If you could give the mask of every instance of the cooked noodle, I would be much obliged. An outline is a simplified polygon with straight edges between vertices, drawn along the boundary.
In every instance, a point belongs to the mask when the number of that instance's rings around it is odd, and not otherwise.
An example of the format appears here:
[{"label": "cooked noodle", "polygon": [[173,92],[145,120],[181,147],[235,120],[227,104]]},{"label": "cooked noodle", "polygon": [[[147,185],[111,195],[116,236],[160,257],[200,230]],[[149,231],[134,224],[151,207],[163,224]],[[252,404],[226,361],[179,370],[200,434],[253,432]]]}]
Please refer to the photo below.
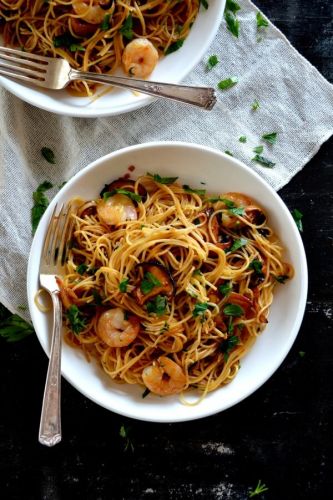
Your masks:
[{"label": "cooked noodle", "polygon": [[[139,38],[148,39],[158,51],[159,55],[167,54],[179,48],[188,35],[199,9],[199,0],[115,0],[34,0],[0,0],[0,28],[3,33],[4,43],[9,46],[21,48],[26,51],[42,55],[65,58],[73,68],[100,73],[112,73],[121,66],[124,49],[130,41]],[[91,83],[75,81],[70,84],[70,89],[80,95],[92,95],[96,85]],[[131,76],[136,76],[130,72]]]},{"label": "cooked noodle", "polygon": [[[106,187],[107,194],[97,200],[82,203],[75,216],[75,229],[65,275],[61,284],[62,299],[67,311],[65,316],[66,340],[69,344],[81,348],[87,356],[97,358],[106,373],[115,381],[149,386],[143,378],[143,372],[148,366],[163,367],[159,360],[167,358],[179,366],[184,381],[177,388],[160,394],[183,392],[189,388],[197,388],[204,395],[230,382],[237,375],[240,360],[248,351],[266,325],[275,285],[293,276],[293,268],[283,261],[283,248],[267,222],[267,218],[262,209],[241,193],[227,193],[211,199],[203,190],[195,190],[149,174],[134,181],[119,180]],[[108,310],[117,308],[126,311],[124,323],[138,325],[138,334],[125,347],[113,347],[102,340],[99,330],[101,316]],[[132,219],[115,224],[106,223],[107,200],[120,195],[119,202],[130,205]],[[167,384],[173,376],[164,372],[160,384]],[[129,198],[132,192],[136,193],[136,202]],[[110,210],[121,210],[117,204]],[[78,319],[77,332],[72,332]]]}]

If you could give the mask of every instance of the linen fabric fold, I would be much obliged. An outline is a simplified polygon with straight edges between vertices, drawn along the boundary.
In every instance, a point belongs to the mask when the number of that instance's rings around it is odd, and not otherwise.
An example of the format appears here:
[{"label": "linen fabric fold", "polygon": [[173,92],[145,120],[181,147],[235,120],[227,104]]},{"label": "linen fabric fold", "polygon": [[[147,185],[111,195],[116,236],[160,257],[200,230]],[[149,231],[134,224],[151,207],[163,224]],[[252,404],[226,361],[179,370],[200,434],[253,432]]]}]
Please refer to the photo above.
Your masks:
[{"label": "linen fabric fold", "polygon": [[[235,38],[227,29],[224,19],[212,45],[203,60],[186,79],[185,83],[217,87],[220,81],[235,77],[238,83],[224,90],[217,89],[218,101],[214,109],[208,112],[169,101],[159,100],[140,110],[115,117],[92,119],[62,117],[33,107],[0,88],[0,178],[1,200],[0,241],[1,264],[0,273],[0,301],[10,310],[29,320],[26,292],[26,278],[27,262],[32,239],[31,210],[33,203],[32,194],[43,181],[50,181],[54,187],[45,193],[50,200],[59,190],[59,186],[92,161],[106,154],[129,145],[158,140],[180,140],[210,146],[230,153],[256,171],[276,190],[282,187],[312,158],[319,148],[333,133],[333,86],[305,59],[291,45],[281,32],[269,22],[267,27],[258,29],[256,20],[257,8],[248,0],[239,0],[240,9],[237,14],[240,24],[239,38]],[[55,164],[48,163],[40,152],[43,147],[49,147],[55,154]],[[253,160],[257,153],[276,165],[268,167]],[[211,55],[216,55],[219,62],[209,70],[207,63]],[[273,134],[273,138],[263,140],[262,135]],[[263,152],[254,151],[258,146],[263,146]]]}]

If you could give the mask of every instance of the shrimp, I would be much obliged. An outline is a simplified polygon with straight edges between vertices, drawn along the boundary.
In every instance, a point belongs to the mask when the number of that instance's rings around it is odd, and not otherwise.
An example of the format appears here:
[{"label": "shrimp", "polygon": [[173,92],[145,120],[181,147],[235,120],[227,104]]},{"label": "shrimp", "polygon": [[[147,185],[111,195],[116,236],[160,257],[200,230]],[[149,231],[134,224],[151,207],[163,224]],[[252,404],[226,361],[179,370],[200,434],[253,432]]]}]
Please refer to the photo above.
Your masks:
[{"label": "shrimp", "polygon": [[125,48],[123,53],[122,60],[125,72],[132,76],[139,78],[144,78],[148,77],[155,67],[159,58],[158,51],[150,41],[144,38],[137,38],[130,42]]},{"label": "shrimp", "polygon": [[125,319],[125,313],[123,309],[119,308],[112,308],[103,312],[99,318],[96,330],[97,336],[110,347],[123,347],[128,345],[134,341],[139,332],[140,326],[140,322],[137,316],[132,315]]},{"label": "shrimp", "polygon": [[102,199],[97,202],[97,213],[102,221],[109,225],[114,225],[118,224],[127,220],[137,220],[137,212],[134,204],[128,196],[121,194],[116,194],[105,199]]},{"label": "shrimp", "polygon": [[102,23],[107,12],[106,8],[110,4],[109,0],[73,0],[72,4],[75,14],[79,16],[88,23],[93,24],[98,24]]},{"label": "shrimp", "polygon": [[169,358],[165,356],[161,356],[151,365],[144,368],[142,375],[143,381],[147,388],[152,392],[161,396],[165,396],[175,394],[181,392],[186,387],[186,377],[181,367]]}]

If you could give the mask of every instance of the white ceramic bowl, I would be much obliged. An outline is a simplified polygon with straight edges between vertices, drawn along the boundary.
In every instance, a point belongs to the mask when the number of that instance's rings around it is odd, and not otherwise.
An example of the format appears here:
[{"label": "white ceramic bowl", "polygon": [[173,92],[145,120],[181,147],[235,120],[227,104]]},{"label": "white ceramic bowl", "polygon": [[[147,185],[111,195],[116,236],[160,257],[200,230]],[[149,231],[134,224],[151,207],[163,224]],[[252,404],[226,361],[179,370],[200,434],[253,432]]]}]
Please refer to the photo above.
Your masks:
[{"label": "white ceramic bowl", "polygon": [[280,237],[286,249],[286,259],[295,267],[295,277],[283,285],[277,286],[267,328],[258,339],[251,350],[241,361],[242,368],[230,384],[209,394],[200,404],[191,407],[182,405],[177,396],[162,398],[151,394],[142,400],[143,387],[114,383],[95,362],[88,363],[81,351],[64,344],[62,354],[62,375],[78,390],[87,397],[104,407],[117,413],[141,420],[161,422],[173,422],[191,420],[214,414],[235,405],[259,388],[277,369],[289,351],[298,333],[304,312],[307,294],[307,265],[302,241],[295,223],[283,202],[273,189],[252,170],[237,160],[214,149],[197,145],[173,142],[160,142],[133,146],[112,153],[96,161],[74,176],[58,193],[48,208],[39,225],[32,244],[28,267],[28,296],[30,312],[38,338],[45,352],[49,354],[50,343],[51,317],[40,312],[33,301],[38,288],[38,270],[42,244],[50,214],[56,202],[65,202],[78,195],[87,200],[96,198],[104,184],[124,174],[130,164],[135,166],[133,177],[150,171],[165,176],[179,176],[179,182],[200,187],[200,182],[206,182],[207,193],[221,193],[229,191],[237,191],[245,193],[259,201],[268,214],[269,223]]},{"label": "white ceramic bowl", "polygon": [[[76,117],[95,117],[116,115],[135,110],[151,103],[155,98],[142,94],[138,95],[128,90],[114,88],[111,92],[95,100],[88,98],[71,96],[67,90],[53,91],[31,86],[0,76],[0,84],[9,91],[23,100],[39,108],[59,114]],[[189,35],[180,49],[164,58],[160,61],[149,79],[155,81],[178,83],[183,80],[186,76],[202,58],[212,42],[220,24],[223,16],[225,0],[209,0],[209,9],[205,9],[201,6],[198,16]],[[98,93],[103,91],[105,87],[99,87]]]}]

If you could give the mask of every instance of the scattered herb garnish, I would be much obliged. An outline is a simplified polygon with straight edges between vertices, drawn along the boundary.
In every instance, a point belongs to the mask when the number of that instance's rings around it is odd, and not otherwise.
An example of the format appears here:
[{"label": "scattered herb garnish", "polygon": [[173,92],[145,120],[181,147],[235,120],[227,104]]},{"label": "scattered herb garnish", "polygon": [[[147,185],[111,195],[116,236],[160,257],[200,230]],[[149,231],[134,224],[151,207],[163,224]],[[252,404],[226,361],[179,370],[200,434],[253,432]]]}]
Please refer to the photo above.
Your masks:
[{"label": "scattered herb garnish", "polygon": [[240,23],[235,14],[234,14],[230,11],[226,10],[224,14],[228,30],[232,33],[232,35],[238,38],[239,34],[239,31]]},{"label": "scattered herb garnish", "polygon": [[98,306],[102,305],[102,298],[98,291],[95,289],[93,289],[92,292],[93,298],[94,296],[94,302],[90,304],[94,306]]},{"label": "scattered herb garnish", "polygon": [[233,157],[234,155],[228,150],[223,151],[226,153],[224,154],[226,154]]},{"label": "scattered herb garnish", "polygon": [[8,342],[14,342],[19,341],[25,338],[34,332],[32,325],[24,320],[20,316],[13,314],[1,321],[0,326],[0,336]]},{"label": "scattered herb garnish", "polygon": [[298,353],[301,358],[303,358],[304,357],[306,353],[303,351],[299,351],[299,353]]},{"label": "scattered herb garnish", "polygon": [[182,46],[184,42],[184,39],[180,39],[170,45],[166,50],[165,53],[165,55],[168,55],[180,49]]},{"label": "scattered herb garnish", "polygon": [[228,316],[237,317],[244,315],[244,309],[240,306],[236,304],[227,304],[223,309],[223,313]]},{"label": "scattered herb garnish", "polygon": [[129,279],[124,279],[119,283],[119,287],[118,287],[120,292],[122,293],[126,293],[128,284],[129,283]]},{"label": "scattered herb garnish", "polygon": [[33,192],[33,198],[34,204],[31,211],[32,231],[34,235],[37,228],[39,222],[46,209],[49,204],[49,202],[44,193],[48,190],[54,186],[48,181],[45,181],[41,184],[40,184],[35,192]]},{"label": "scattered herb garnish", "polygon": [[254,490],[250,490],[249,495],[250,498],[255,497],[253,496],[259,495],[265,491],[269,490],[268,489],[265,484],[261,483],[261,480],[259,479],[258,483],[255,489]]},{"label": "scattered herb garnish", "polygon": [[217,55],[211,55],[208,60],[207,63],[207,70],[210,70],[218,64],[219,62]]},{"label": "scattered herb garnish", "polygon": [[87,271],[88,267],[88,265],[83,263],[81,264],[76,267],[76,272],[81,275],[82,275]]},{"label": "scattered herb garnish", "polygon": [[226,207],[230,209],[235,207],[235,203],[232,201],[231,200],[220,197],[210,197],[212,198],[208,198],[207,201],[213,203],[219,202],[223,202],[226,206]]},{"label": "scattered herb garnish", "polygon": [[269,23],[268,22],[263,16],[260,12],[257,12],[256,17],[257,29],[264,28],[268,27]]},{"label": "scattered herb garnish", "polygon": [[226,362],[232,349],[239,343],[239,339],[237,336],[233,335],[224,340],[221,344],[220,349],[224,354],[224,358],[225,362]]},{"label": "scattered herb garnish", "polygon": [[85,319],[80,311],[76,305],[71,305],[68,309],[66,313],[66,317],[68,318],[70,325],[71,329],[75,335],[79,334],[86,326],[86,323]]},{"label": "scattered herb garnish", "polygon": [[110,14],[106,14],[103,19],[102,24],[101,22],[100,29],[103,31],[107,31],[110,27]]},{"label": "scattered herb garnish", "polygon": [[202,275],[202,273],[200,269],[195,269],[192,274],[194,276],[198,275]]},{"label": "scattered herb garnish", "polygon": [[151,273],[150,272],[146,272],[144,278],[141,283],[140,288],[141,290],[145,295],[149,293],[153,288],[157,286],[161,286],[161,282]]},{"label": "scattered herb garnish", "polygon": [[279,276],[274,276],[275,280],[282,284],[286,284],[285,283],[287,279],[288,281],[289,277],[288,275],[277,275]]},{"label": "scattered herb garnish", "polygon": [[254,259],[249,265],[249,269],[253,269],[255,273],[259,276],[263,276],[262,267],[262,262],[257,259]]},{"label": "scattered herb garnish", "polygon": [[130,428],[123,425],[120,428],[119,434],[125,441],[124,451],[127,451],[129,448],[133,453],[134,451],[134,446],[130,438],[129,437]]},{"label": "scattered herb garnish", "polygon": [[231,12],[236,13],[241,9],[240,5],[238,4],[236,0],[226,0],[226,10],[230,10]]},{"label": "scattered herb garnish", "polygon": [[147,388],[146,388],[142,394],[142,397],[143,399],[149,395],[151,391]]},{"label": "scattered herb garnish", "polygon": [[209,7],[208,0],[200,0],[200,5],[201,5],[207,10]]},{"label": "scattered herb garnish", "polygon": [[167,298],[163,296],[159,295],[158,294],[155,298],[148,302],[147,303],[147,312],[150,313],[154,313],[158,316],[162,316],[166,311],[167,307]]},{"label": "scattered herb garnish", "polygon": [[255,111],[260,108],[260,104],[258,100],[256,99],[255,99],[251,106],[252,110]]},{"label": "scattered herb garnish", "polygon": [[123,24],[119,31],[127,40],[132,40],[133,36],[133,19],[131,13],[126,19]]},{"label": "scattered herb garnish", "polygon": [[243,136],[239,137],[239,142],[244,143],[248,142],[247,141],[247,137],[246,136]]},{"label": "scattered herb garnish", "polygon": [[244,207],[231,207],[233,208],[229,208],[228,210],[231,214],[236,215],[242,216],[244,215],[244,211],[245,211]]},{"label": "scattered herb garnish", "polygon": [[208,307],[208,303],[196,303],[194,307],[193,313],[193,317],[197,317],[203,315],[206,311]]},{"label": "scattered herb garnish", "polygon": [[263,151],[264,147],[263,145],[260,145],[258,146],[254,148],[253,147],[253,152],[254,152],[260,155]]},{"label": "scattered herb garnish", "polygon": [[155,182],[162,184],[172,184],[176,182],[178,178],[179,177],[162,177],[158,174],[153,174],[147,173],[148,176],[152,177]]},{"label": "scattered herb garnish", "polygon": [[106,200],[110,197],[115,195],[116,194],[122,194],[127,196],[132,200],[137,202],[141,202],[142,201],[142,197],[138,194],[134,193],[135,192],[130,191],[120,188],[116,189],[111,190],[113,191],[108,191],[103,193],[103,199]]},{"label": "scattered herb garnish", "polygon": [[253,157],[251,161],[255,161],[256,162],[267,168],[273,168],[275,165],[275,163],[265,157],[262,156],[258,154],[256,154],[255,157]]},{"label": "scattered herb garnish", "polygon": [[77,39],[73,37],[70,33],[64,33],[64,34],[56,36],[53,39],[53,43],[54,47],[63,47],[68,49],[72,52],[81,51],[85,51],[85,49],[80,43],[79,44]]},{"label": "scattered herb garnish", "polygon": [[235,239],[229,251],[230,252],[232,252],[239,249],[247,244],[248,240],[244,238],[239,238],[241,239]]},{"label": "scattered herb garnish", "polygon": [[224,90],[232,87],[239,82],[237,77],[231,77],[221,81],[218,83],[218,87],[220,90]]},{"label": "scattered herb garnish", "polygon": [[184,185],[182,186],[184,190],[185,191],[191,193],[198,194],[200,196],[204,196],[206,194],[206,190],[204,189],[193,189],[188,185]]},{"label": "scattered herb garnish", "polygon": [[227,295],[231,292],[232,288],[232,284],[229,282],[219,285],[218,288],[219,292],[223,295]]},{"label": "scattered herb garnish", "polygon": [[52,164],[55,164],[55,155],[52,149],[51,149],[47,147],[43,147],[41,150],[41,153],[42,155],[46,160],[47,161]]},{"label": "scattered herb garnish", "polygon": [[303,225],[302,221],[303,215],[298,209],[294,209],[291,213],[293,217],[300,232],[304,231],[303,230]]},{"label": "scattered herb garnish", "polygon": [[271,133],[267,133],[263,135],[262,134],[262,139],[271,144],[275,144],[277,139],[277,132],[273,132]]}]

